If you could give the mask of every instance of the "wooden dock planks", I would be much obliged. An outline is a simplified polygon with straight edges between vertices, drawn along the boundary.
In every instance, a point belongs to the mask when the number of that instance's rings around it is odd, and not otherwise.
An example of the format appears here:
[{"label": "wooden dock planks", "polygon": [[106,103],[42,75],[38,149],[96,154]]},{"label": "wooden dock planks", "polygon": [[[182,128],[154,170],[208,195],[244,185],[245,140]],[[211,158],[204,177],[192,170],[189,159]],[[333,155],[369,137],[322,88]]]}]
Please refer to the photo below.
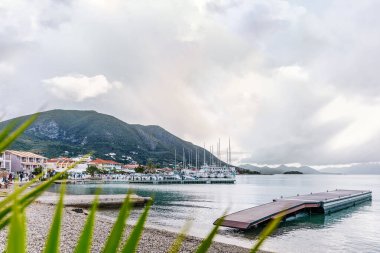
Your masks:
[{"label": "wooden dock planks", "polygon": [[[308,210],[319,209],[323,211],[324,204],[329,203],[336,203],[336,206],[344,202],[344,207],[346,207],[351,198],[353,206],[357,201],[360,202],[360,199],[366,200],[370,198],[371,191],[343,190],[334,190],[336,191],[331,191],[316,193],[311,193],[307,195],[300,195],[286,198],[274,199],[273,202],[242,210],[225,216],[222,225],[223,226],[245,230],[269,220],[275,217],[281,213],[284,216],[296,213],[303,210]],[[337,211],[337,208],[333,209]]]}]

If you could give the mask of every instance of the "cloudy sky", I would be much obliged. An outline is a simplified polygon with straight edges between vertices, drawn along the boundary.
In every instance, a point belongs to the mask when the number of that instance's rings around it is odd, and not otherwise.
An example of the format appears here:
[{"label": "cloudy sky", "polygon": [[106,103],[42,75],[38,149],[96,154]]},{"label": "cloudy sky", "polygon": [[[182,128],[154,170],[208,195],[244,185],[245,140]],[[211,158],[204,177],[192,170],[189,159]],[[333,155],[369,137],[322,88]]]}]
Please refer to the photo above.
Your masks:
[{"label": "cloudy sky", "polygon": [[380,49],[380,1],[354,0],[331,1],[233,0],[188,1],[116,0],[58,0],[26,1],[2,0],[0,6],[0,112],[6,118],[32,113],[45,105],[46,109],[79,109],[94,110],[113,115],[129,123],[156,124],[181,137],[200,145],[216,143],[218,137],[222,137],[222,148],[226,143],[229,135],[241,161],[262,164],[297,163],[316,165],[379,161],[380,149]]}]

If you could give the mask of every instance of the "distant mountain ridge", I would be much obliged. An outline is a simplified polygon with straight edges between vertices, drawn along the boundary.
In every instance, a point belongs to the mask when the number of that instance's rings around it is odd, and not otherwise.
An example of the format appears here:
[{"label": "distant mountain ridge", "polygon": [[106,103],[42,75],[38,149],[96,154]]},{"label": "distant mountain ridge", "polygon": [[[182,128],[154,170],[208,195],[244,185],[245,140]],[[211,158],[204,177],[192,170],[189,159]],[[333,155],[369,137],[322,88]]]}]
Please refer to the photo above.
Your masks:
[{"label": "distant mountain ridge", "polygon": [[360,164],[355,164],[350,166],[344,167],[328,167],[323,169],[317,170],[312,168],[308,166],[303,166],[299,167],[289,166],[282,165],[278,167],[256,166],[250,164],[246,164],[240,165],[240,167],[247,170],[260,172],[260,174],[284,174],[285,172],[296,171],[300,172],[304,174],[318,174],[322,173],[329,174],[344,174],[361,175],[359,174],[368,175],[380,175],[380,163],[364,163]]},{"label": "distant mountain ridge", "polygon": [[378,163],[364,163],[360,164],[356,164],[348,167],[332,167],[321,169],[320,171],[324,173],[344,174],[355,174],[357,175],[362,174],[366,174],[379,175],[380,173],[380,164]]},{"label": "distant mountain ridge", "polygon": [[[174,154],[176,148],[177,150],[177,164],[182,158],[182,150],[185,149],[186,155],[186,160],[189,161],[188,156],[188,152],[192,149],[192,164],[195,164],[195,151],[197,148],[203,159],[203,148],[181,139],[170,133],[161,127],[156,125],[147,125],[129,124],[109,115],[99,113],[95,111],[61,110],[50,110],[52,111],[41,112],[37,120],[12,144],[11,149],[25,150],[41,154],[48,157],[55,157],[67,154],[72,155],[86,154],[93,151],[94,156],[105,159],[112,159],[119,162],[128,163],[133,161],[144,164],[150,159],[154,162],[158,162],[162,165],[174,164]],[[23,123],[29,116],[24,116],[12,119]],[[0,129],[2,129],[12,120],[8,120],[0,123]],[[206,150],[206,161],[208,161],[211,153]],[[213,160],[218,160],[215,156]]]},{"label": "distant mountain ridge", "polygon": [[283,165],[274,168],[266,166],[261,167],[252,165],[250,164],[244,164],[239,166],[240,167],[247,170],[260,172],[260,174],[267,175],[279,174],[283,174],[286,172],[295,171],[300,172],[303,174],[320,174],[321,172],[312,168],[307,166],[295,167]]}]

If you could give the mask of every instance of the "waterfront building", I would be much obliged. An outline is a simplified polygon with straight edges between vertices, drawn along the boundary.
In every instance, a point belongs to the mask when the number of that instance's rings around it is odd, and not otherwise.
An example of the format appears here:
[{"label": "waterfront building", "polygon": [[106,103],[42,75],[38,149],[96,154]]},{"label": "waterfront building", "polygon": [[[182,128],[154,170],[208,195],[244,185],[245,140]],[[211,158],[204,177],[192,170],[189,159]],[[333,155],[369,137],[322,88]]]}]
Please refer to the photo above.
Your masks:
[{"label": "waterfront building", "polygon": [[39,167],[46,168],[47,158],[40,155],[29,152],[24,151],[6,150],[0,156],[0,168],[5,169],[10,172],[21,172],[32,173],[35,168]]},{"label": "waterfront building", "polygon": [[0,169],[4,169],[4,171],[6,167],[5,162],[5,154],[4,153],[0,153]]},{"label": "waterfront building", "polygon": [[100,169],[109,171],[114,169],[117,170],[122,170],[122,164],[111,160],[96,159],[87,163],[88,166],[95,166]]},{"label": "waterfront building", "polygon": [[135,164],[126,164],[128,165],[123,165],[122,168],[123,171],[129,173],[135,173],[135,169],[139,167],[141,165]]},{"label": "waterfront building", "polygon": [[46,165],[46,169],[49,170],[62,171],[73,166],[74,165],[76,161],[72,160],[74,159],[64,157],[60,157],[58,158],[54,158],[47,160]]},{"label": "waterfront building", "polygon": [[134,170],[140,166],[139,164],[127,164],[122,166],[124,167],[122,168],[127,169]]}]

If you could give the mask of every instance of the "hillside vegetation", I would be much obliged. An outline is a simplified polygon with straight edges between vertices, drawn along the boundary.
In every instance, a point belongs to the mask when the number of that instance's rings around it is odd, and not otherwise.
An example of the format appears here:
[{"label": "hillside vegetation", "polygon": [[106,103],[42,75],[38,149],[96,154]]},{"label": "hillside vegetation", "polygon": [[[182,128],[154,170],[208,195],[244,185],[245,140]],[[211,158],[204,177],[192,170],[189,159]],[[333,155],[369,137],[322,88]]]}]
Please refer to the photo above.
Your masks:
[{"label": "hillside vegetation", "polygon": [[[145,164],[150,158],[153,162],[165,165],[174,163],[174,150],[177,149],[177,162],[182,159],[182,151],[185,147],[186,159],[188,159],[188,151],[192,149],[193,155],[192,164],[195,164],[195,150],[197,147],[203,162],[203,148],[197,146],[189,142],[183,140],[168,132],[160,126],[152,125],[147,126],[135,124],[129,124],[109,115],[103,114],[93,111],[59,110],[52,110],[50,111],[42,112],[36,121],[12,144],[11,149],[24,150],[41,154],[48,157],[55,157],[63,155],[67,155],[72,156],[94,152],[94,156],[105,159],[113,159],[119,162],[128,163],[132,161]],[[0,122],[0,129],[3,129],[11,120]],[[15,119],[19,122],[25,121],[29,116],[24,116]],[[206,151],[206,162],[209,159],[210,153]]]}]

